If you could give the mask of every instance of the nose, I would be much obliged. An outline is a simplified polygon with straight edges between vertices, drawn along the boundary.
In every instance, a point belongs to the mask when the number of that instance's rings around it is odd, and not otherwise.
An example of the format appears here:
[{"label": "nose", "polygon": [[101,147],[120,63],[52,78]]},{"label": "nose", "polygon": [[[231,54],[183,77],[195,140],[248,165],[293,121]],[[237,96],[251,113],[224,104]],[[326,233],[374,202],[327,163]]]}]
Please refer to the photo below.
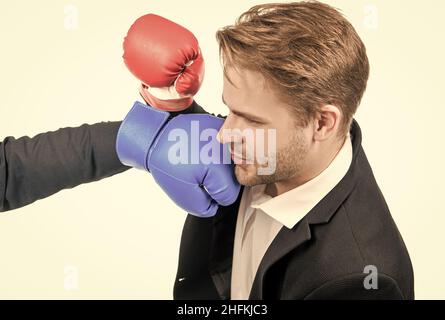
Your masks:
[{"label": "nose", "polygon": [[230,143],[238,143],[242,142],[242,137],[240,133],[240,130],[235,127],[233,117],[230,113],[226,118],[224,122],[217,135],[217,139],[221,144]]}]

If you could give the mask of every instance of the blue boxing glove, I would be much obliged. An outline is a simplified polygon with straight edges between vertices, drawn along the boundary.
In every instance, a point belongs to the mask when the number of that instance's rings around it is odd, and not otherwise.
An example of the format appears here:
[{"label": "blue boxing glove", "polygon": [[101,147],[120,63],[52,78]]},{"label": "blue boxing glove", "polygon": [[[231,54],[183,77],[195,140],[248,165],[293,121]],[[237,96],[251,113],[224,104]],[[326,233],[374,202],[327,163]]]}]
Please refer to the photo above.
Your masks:
[{"label": "blue boxing glove", "polygon": [[168,112],[156,109],[139,102],[135,102],[132,108],[125,118],[120,127],[117,135],[116,148],[119,159],[124,164],[151,172],[155,180],[176,204],[193,215],[201,217],[210,217],[215,215],[219,205],[227,206],[236,201],[241,187],[236,180],[227,145],[220,144],[216,139],[217,133],[223,123],[223,119],[207,114],[181,114],[171,118]]}]

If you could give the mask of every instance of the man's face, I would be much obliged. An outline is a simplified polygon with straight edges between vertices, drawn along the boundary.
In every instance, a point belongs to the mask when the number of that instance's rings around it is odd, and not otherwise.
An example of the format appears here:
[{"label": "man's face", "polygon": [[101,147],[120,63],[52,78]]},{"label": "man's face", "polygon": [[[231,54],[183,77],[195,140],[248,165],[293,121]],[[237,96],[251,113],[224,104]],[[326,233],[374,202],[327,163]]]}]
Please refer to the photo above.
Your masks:
[{"label": "man's face", "polygon": [[266,184],[286,180],[300,175],[305,166],[305,161],[311,137],[308,129],[297,126],[296,116],[290,110],[289,106],[279,100],[272,88],[268,86],[263,76],[258,72],[242,69],[229,68],[226,73],[234,84],[233,86],[225,76],[224,81],[222,98],[230,111],[218,135],[220,143],[230,143],[230,149],[235,166],[235,174],[240,184],[250,186],[260,184]]}]

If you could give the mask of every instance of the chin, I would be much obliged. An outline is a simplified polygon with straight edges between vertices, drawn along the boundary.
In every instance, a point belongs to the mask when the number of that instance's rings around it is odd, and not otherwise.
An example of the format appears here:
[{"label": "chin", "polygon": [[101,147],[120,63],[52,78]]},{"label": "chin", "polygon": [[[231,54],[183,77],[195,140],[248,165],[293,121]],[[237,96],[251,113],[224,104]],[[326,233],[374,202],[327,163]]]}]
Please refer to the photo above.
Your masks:
[{"label": "chin", "polygon": [[235,168],[235,174],[237,181],[241,184],[239,185],[248,186],[252,186],[260,184],[262,184],[262,180],[261,177],[256,174],[257,169],[255,165],[251,164],[249,165],[236,165]]}]

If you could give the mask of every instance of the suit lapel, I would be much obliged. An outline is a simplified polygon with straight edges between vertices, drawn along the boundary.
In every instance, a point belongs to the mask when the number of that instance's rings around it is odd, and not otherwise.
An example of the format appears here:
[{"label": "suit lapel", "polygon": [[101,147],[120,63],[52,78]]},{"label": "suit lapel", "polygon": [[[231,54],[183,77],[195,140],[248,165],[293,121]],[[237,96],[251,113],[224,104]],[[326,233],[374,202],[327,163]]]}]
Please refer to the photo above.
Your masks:
[{"label": "suit lapel", "polygon": [[263,294],[263,286],[266,273],[271,266],[291,251],[307,241],[311,239],[311,233],[306,218],[303,218],[293,229],[289,229],[283,226],[267,250],[258,268],[252,287],[249,298],[255,300],[264,299]]},{"label": "suit lapel", "polygon": [[352,183],[344,182],[348,187],[340,183],[299,222],[291,229],[283,226],[267,250],[258,268],[251,290],[249,299],[264,299],[263,294],[263,286],[265,276],[270,267],[290,252],[296,249],[303,244],[311,239],[311,225],[328,223],[332,217],[352,190],[353,184]]}]

